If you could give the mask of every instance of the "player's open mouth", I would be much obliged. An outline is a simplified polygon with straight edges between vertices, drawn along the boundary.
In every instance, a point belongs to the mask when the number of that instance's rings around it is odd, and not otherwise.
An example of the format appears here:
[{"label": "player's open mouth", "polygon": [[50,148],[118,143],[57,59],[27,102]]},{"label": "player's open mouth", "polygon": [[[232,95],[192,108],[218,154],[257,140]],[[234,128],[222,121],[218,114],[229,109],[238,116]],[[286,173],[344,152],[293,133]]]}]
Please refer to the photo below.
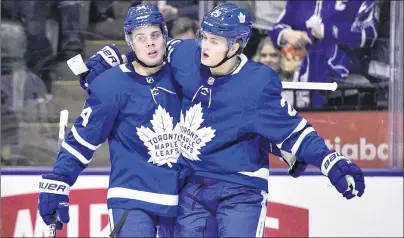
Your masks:
[{"label": "player's open mouth", "polygon": [[209,55],[205,53],[202,53],[202,58],[206,59],[207,57],[208,59]]},{"label": "player's open mouth", "polygon": [[148,53],[148,55],[153,57],[157,55],[157,51],[152,51]]}]

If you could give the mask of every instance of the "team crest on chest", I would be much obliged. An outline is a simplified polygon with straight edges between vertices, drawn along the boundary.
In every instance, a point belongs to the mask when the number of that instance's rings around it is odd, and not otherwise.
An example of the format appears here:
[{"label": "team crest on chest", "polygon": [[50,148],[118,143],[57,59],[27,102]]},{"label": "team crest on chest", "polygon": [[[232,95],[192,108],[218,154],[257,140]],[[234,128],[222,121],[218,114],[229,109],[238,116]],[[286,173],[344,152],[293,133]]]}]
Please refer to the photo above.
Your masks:
[{"label": "team crest on chest", "polygon": [[211,77],[210,76],[207,82],[209,85],[213,85],[215,81],[215,78]]},{"label": "team crest on chest", "polygon": [[152,84],[154,81],[153,77],[146,77],[146,82],[150,84]]},{"label": "team crest on chest", "polygon": [[180,154],[181,150],[180,137],[180,126],[178,122],[174,128],[173,119],[170,115],[160,104],[153,115],[153,119],[149,122],[153,125],[151,129],[147,127],[142,126],[137,128],[137,134],[149,151],[150,159],[147,161],[160,166],[166,164],[170,167],[172,167],[172,163],[176,163]]},{"label": "team crest on chest", "polygon": [[200,156],[200,149],[202,148],[215,137],[215,130],[210,127],[205,127],[201,128],[201,125],[204,120],[203,117],[202,107],[201,103],[196,104],[186,111],[185,116],[181,111],[181,117],[180,121],[181,133],[180,137],[181,143],[181,152],[184,157],[190,160],[195,161],[200,161],[199,154]]}]

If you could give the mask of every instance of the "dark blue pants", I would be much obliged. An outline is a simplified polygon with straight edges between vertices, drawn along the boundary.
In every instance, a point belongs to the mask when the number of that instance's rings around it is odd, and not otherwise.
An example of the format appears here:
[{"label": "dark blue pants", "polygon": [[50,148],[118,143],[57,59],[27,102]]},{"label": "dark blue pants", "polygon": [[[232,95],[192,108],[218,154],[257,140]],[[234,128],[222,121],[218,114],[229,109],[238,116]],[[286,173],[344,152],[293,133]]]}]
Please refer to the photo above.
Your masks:
[{"label": "dark blue pants", "polygon": [[196,177],[192,177],[180,193],[179,210],[175,227],[174,236],[179,237],[262,237],[265,225],[267,198],[267,193],[259,189],[251,187],[213,179]]},{"label": "dark blue pants", "polygon": [[[171,217],[166,217],[158,216],[151,214],[146,211],[135,209],[137,210],[129,210],[128,214],[122,226],[119,230],[115,237],[173,237],[173,234],[175,218]],[[126,209],[109,209],[109,220],[111,231],[113,230],[120,220],[125,210]]]}]

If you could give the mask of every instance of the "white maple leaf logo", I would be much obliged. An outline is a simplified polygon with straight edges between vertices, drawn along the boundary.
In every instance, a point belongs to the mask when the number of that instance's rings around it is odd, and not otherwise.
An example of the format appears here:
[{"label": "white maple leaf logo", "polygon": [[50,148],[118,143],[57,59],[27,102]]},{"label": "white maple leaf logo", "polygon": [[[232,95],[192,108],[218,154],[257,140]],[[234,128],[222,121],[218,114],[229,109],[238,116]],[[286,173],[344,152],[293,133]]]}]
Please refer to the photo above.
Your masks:
[{"label": "white maple leaf logo", "polygon": [[241,23],[245,23],[245,15],[240,12],[238,16],[239,22]]},{"label": "white maple leaf logo", "polygon": [[181,114],[180,122],[181,126],[181,141],[182,145],[181,152],[184,157],[190,160],[195,161],[200,161],[199,154],[200,156],[200,149],[203,147],[214,138],[216,130],[210,127],[206,127],[200,128],[203,121],[204,121],[201,103],[192,106],[188,111],[187,109],[185,119],[181,110]]},{"label": "white maple leaf logo", "polygon": [[180,140],[179,142],[180,126],[178,122],[174,129],[173,119],[170,115],[160,104],[153,115],[153,119],[150,121],[153,127],[152,129],[142,126],[139,128],[137,128],[137,134],[149,151],[150,158],[147,162],[151,162],[160,166],[166,164],[171,168],[172,167],[172,163],[176,163],[180,154],[181,149]]}]

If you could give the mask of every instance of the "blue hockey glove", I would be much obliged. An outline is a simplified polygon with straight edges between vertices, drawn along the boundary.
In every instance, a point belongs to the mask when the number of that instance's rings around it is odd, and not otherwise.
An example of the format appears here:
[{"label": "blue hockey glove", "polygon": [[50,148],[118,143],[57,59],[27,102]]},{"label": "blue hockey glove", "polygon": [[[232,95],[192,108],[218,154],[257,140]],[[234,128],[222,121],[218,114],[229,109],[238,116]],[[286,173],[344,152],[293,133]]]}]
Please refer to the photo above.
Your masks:
[{"label": "blue hockey glove", "polygon": [[68,223],[70,219],[69,216],[69,199],[68,195],[70,190],[70,186],[67,181],[67,180],[60,176],[52,174],[42,175],[42,179],[39,184],[39,196],[38,209],[41,216],[46,225],[51,225],[53,218],[53,213],[56,212],[57,221],[56,224],[56,229],[61,230],[64,223]]},{"label": "blue hockey glove", "polygon": [[93,79],[107,70],[114,67],[124,63],[121,54],[116,46],[111,44],[102,48],[97,54],[88,59],[85,64],[89,71],[86,72],[80,75],[80,84],[83,89],[87,91],[87,85],[91,83]]},{"label": "blue hockey glove", "polygon": [[326,156],[322,162],[321,169],[322,173],[329,178],[332,184],[337,190],[340,193],[347,199],[350,199],[356,196],[360,197],[364,194],[365,186],[364,175],[362,171],[357,165],[346,158],[340,153],[335,152]]},{"label": "blue hockey glove", "polygon": [[84,62],[80,54],[73,57],[67,61],[68,66],[75,75],[80,76],[80,84],[83,89],[87,91],[88,84],[90,84],[93,79],[107,70],[114,67],[124,63],[134,61],[135,57],[133,52],[131,51],[125,54],[125,57],[122,57],[118,49],[115,45],[109,45],[104,47],[95,55],[91,57],[85,62]]},{"label": "blue hockey glove", "polygon": [[88,59],[85,64],[89,71],[80,75],[80,84],[83,89],[87,91],[87,85],[91,83],[93,79],[104,72],[109,69],[117,66],[121,64],[134,61],[135,57],[134,56],[134,52],[130,51],[126,53],[124,59],[118,49],[115,45],[110,45],[104,47],[101,51],[97,52],[97,54]]}]

